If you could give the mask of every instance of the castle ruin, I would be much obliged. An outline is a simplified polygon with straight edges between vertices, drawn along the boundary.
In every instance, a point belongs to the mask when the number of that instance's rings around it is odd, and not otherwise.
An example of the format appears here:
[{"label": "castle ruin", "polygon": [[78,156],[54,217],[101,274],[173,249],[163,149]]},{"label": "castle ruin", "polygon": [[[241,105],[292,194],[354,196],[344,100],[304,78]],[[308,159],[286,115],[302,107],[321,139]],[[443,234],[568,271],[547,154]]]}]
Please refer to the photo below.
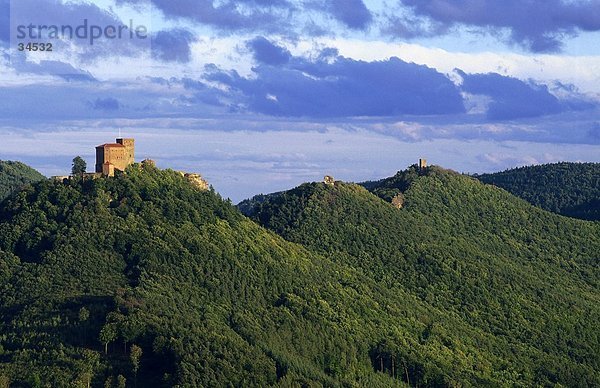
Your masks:
[{"label": "castle ruin", "polygon": [[404,195],[400,192],[393,197],[391,201],[392,205],[398,209],[402,209],[404,205],[405,200]]}]

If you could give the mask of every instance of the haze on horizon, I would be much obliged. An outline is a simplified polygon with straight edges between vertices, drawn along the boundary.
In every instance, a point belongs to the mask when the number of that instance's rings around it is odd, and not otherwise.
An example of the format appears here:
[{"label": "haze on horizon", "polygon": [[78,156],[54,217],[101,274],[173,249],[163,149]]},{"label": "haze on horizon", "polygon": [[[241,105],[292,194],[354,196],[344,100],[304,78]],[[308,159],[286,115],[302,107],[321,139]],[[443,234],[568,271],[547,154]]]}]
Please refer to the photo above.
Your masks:
[{"label": "haze on horizon", "polygon": [[[96,2],[47,0],[0,0],[0,159],[24,161],[49,176],[67,173],[73,156],[81,155],[93,166],[94,146],[114,140],[118,133],[136,138],[138,161],[149,156],[161,167],[200,172],[221,193],[237,201],[261,192],[277,191],[330,174],[341,180],[358,181],[385,177],[423,157],[435,164],[465,172],[491,172],[516,166],[569,160],[600,162],[600,53],[600,1],[437,0],[425,1],[300,0],[180,1],[105,0]],[[92,46],[80,41],[59,42],[54,53],[16,55],[14,51],[14,26],[31,15],[30,22],[76,26],[84,19],[100,25],[120,25],[133,21],[148,27],[151,41],[104,41]]]}]

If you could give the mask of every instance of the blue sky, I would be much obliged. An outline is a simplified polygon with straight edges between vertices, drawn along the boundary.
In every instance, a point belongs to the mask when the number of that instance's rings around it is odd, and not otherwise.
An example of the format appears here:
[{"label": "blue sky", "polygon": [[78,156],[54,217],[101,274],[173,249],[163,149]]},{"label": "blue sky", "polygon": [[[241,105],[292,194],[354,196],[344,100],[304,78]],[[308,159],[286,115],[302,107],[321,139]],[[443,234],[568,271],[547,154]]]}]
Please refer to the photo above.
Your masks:
[{"label": "blue sky", "polygon": [[[136,138],[138,159],[150,156],[162,167],[200,172],[225,196],[237,201],[255,194],[281,190],[331,174],[340,180],[359,181],[385,177],[425,156],[432,163],[463,172],[490,172],[522,165],[563,161],[600,161],[600,29],[600,0],[505,0],[324,0],[104,0],[96,2],[51,0],[0,0],[0,159],[23,160],[47,175],[66,174],[73,156],[80,155],[93,167],[94,146],[112,140],[119,132]],[[19,26],[80,26],[85,22],[102,27],[123,25],[144,26],[144,38],[97,39],[92,46],[87,38],[19,37]],[[53,42],[53,52],[18,52],[18,43]]]}]

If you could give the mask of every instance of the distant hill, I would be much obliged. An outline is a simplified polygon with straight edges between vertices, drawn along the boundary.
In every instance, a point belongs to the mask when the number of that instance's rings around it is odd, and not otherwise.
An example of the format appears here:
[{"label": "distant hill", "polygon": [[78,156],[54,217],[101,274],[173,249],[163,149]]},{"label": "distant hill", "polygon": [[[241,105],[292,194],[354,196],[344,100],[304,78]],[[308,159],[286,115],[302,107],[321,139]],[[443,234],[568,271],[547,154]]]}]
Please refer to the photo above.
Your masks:
[{"label": "distant hill", "polygon": [[39,181],[45,179],[44,176],[32,168],[20,162],[8,161],[0,161],[0,201],[23,186],[27,184]]},{"label": "distant hill", "polygon": [[[363,184],[375,192],[394,189],[402,190],[406,203],[401,210],[376,197],[360,186],[339,182],[333,187],[318,183],[306,184],[263,201],[252,212],[256,221],[291,241],[356,268],[396,296],[384,302],[391,310],[400,303],[398,298],[412,299],[416,310],[429,311],[412,315],[399,311],[393,324],[380,334],[380,347],[373,351],[377,358],[403,360],[409,372],[400,378],[412,385],[445,385],[452,381],[462,381],[474,385],[552,385],[556,383],[571,386],[599,385],[600,381],[600,339],[595,326],[600,318],[600,273],[597,254],[600,250],[600,225],[553,215],[536,208],[502,190],[481,184],[477,180],[432,166],[421,173],[411,168],[391,178]],[[400,328],[408,321],[423,330],[417,346]],[[440,375],[447,376],[443,383],[435,378]]]},{"label": "distant hill", "polygon": [[522,167],[491,174],[475,175],[480,181],[500,187],[533,204],[547,210],[572,217],[590,220],[600,220],[600,163],[561,163]]}]

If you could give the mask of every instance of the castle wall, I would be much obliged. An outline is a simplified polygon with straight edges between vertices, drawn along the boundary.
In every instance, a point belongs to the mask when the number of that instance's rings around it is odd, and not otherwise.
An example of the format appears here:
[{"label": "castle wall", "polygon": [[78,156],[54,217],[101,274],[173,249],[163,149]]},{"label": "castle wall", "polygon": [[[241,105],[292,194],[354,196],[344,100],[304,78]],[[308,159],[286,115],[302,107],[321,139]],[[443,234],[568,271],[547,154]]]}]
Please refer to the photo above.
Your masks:
[{"label": "castle wall", "polygon": [[121,147],[105,147],[105,160],[109,162],[113,165],[115,169],[122,171],[129,165],[127,155],[126,157],[126,152],[125,148]]},{"label": "castle wall", "polygon": [[104,152],[104,147],[100,146],[96,148],[96,157],[95,172],[97,173],[101,173],[102,171],[102,167],[105,161]]}]

